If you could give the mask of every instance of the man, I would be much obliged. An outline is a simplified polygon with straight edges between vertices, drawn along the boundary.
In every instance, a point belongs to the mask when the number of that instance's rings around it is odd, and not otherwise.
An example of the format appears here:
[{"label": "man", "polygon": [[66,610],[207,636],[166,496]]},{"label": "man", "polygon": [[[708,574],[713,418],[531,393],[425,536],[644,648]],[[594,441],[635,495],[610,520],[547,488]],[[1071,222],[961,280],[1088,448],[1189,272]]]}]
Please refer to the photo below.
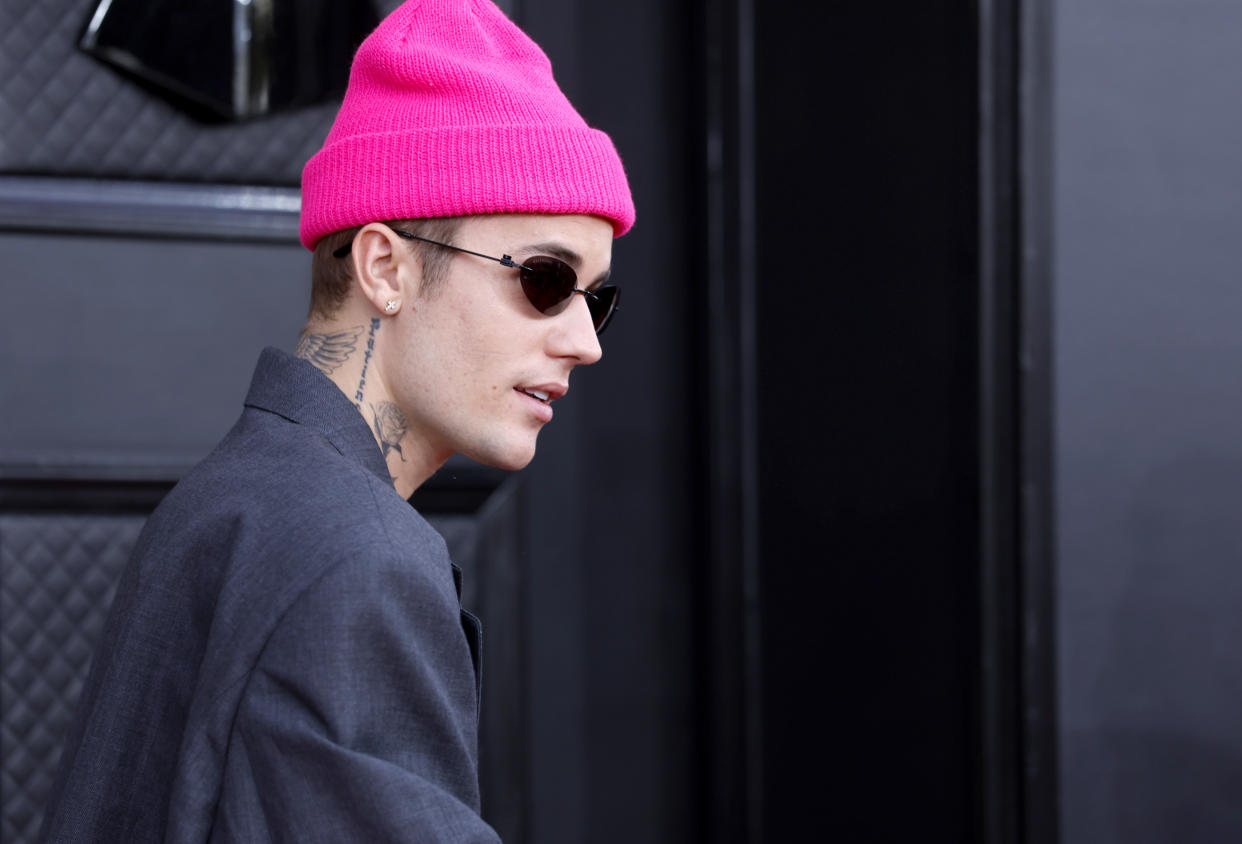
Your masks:
[{"label": "man", "polygon": [[404,500],[453,453],[511,470],[525,466],[575,367],[600,359],[598,335],[612,314],[617,292],[607,285],[612,239],[632,226],[634,211],[620,160],[606,136],[587,127],[558,89],[542,52],[486,0],[411,0],[386,19],[358,50],[344,103],[323,148],[303,173],[302,243],[314,251],[311,315],[294,357],[270,348],[261,356],[241,419],[218,447],[172,491],[149,520],[120,585],[69,737],[42,836],[56,842],[496,841],[480,814],[476,764],[479,624],[459,607],[460,581],[440,538]]}]

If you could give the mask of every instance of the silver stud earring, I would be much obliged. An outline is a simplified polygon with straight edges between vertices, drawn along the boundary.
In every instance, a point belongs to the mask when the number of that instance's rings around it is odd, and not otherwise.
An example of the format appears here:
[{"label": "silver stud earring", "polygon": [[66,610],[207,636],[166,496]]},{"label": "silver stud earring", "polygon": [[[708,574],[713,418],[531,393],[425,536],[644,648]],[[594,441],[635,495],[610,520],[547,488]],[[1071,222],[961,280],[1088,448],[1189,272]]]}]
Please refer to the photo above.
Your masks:
[{"label": "silver stud earring", "polygon": [[391,312],[395,311],[398,305],[397,301],[391,299],[386,301],[385,310],[387,312]]}]

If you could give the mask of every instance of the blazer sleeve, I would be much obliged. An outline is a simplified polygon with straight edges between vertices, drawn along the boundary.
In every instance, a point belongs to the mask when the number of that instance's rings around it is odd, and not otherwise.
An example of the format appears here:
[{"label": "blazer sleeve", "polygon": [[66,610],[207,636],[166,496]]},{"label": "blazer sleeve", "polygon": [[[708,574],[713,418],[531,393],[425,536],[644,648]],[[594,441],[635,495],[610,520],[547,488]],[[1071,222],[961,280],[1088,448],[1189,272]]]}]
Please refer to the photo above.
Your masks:
[{"label": "blazer sleeve", "polygon": [[474,670],[452,581],[415,561],[339,563],[302,595],[279,622],[248,681],[229,740],[224,778],[211,840],[221,842],[455,842],[478,844],[500,841],[480,816],[477,771],[477,695]]}]

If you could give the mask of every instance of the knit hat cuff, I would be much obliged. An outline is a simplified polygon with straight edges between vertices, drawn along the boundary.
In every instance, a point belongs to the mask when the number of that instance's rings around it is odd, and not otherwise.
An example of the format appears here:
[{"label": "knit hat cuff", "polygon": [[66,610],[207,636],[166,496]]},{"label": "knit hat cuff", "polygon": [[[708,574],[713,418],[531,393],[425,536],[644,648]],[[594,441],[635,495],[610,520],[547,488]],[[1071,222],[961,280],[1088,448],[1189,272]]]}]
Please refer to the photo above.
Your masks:
[{"label": "knit hat cuff", "polygon": [[[348,136],[326,146],[305,165],[302,182],[301,242],[310,250],[323,235],[373,221],[497,213],[589,214],[609,219],[618,237],[633,226],[635,210],[621,161],[608,135],[584,125],[448,127],[402,132]],[[453,166],[439,167],[438,162],[453,162]]]}]

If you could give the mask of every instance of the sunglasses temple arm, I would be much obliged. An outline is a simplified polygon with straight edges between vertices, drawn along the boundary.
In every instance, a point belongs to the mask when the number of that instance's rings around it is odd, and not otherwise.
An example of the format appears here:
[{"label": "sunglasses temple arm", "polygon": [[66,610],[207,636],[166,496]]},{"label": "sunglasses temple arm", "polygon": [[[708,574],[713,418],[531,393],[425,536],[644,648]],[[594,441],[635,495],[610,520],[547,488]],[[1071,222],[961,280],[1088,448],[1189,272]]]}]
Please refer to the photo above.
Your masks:
[{"label": "sunglasses temple arm", "polygon": [[489,260],[499,262],[502,266],[523,269],[529,269],[511,260],[513,259],[508,255],[498,258],[480,253],[460,247],[432,240],[407,232],[397,230],[393,229],[401,236],[426,242]]}]

